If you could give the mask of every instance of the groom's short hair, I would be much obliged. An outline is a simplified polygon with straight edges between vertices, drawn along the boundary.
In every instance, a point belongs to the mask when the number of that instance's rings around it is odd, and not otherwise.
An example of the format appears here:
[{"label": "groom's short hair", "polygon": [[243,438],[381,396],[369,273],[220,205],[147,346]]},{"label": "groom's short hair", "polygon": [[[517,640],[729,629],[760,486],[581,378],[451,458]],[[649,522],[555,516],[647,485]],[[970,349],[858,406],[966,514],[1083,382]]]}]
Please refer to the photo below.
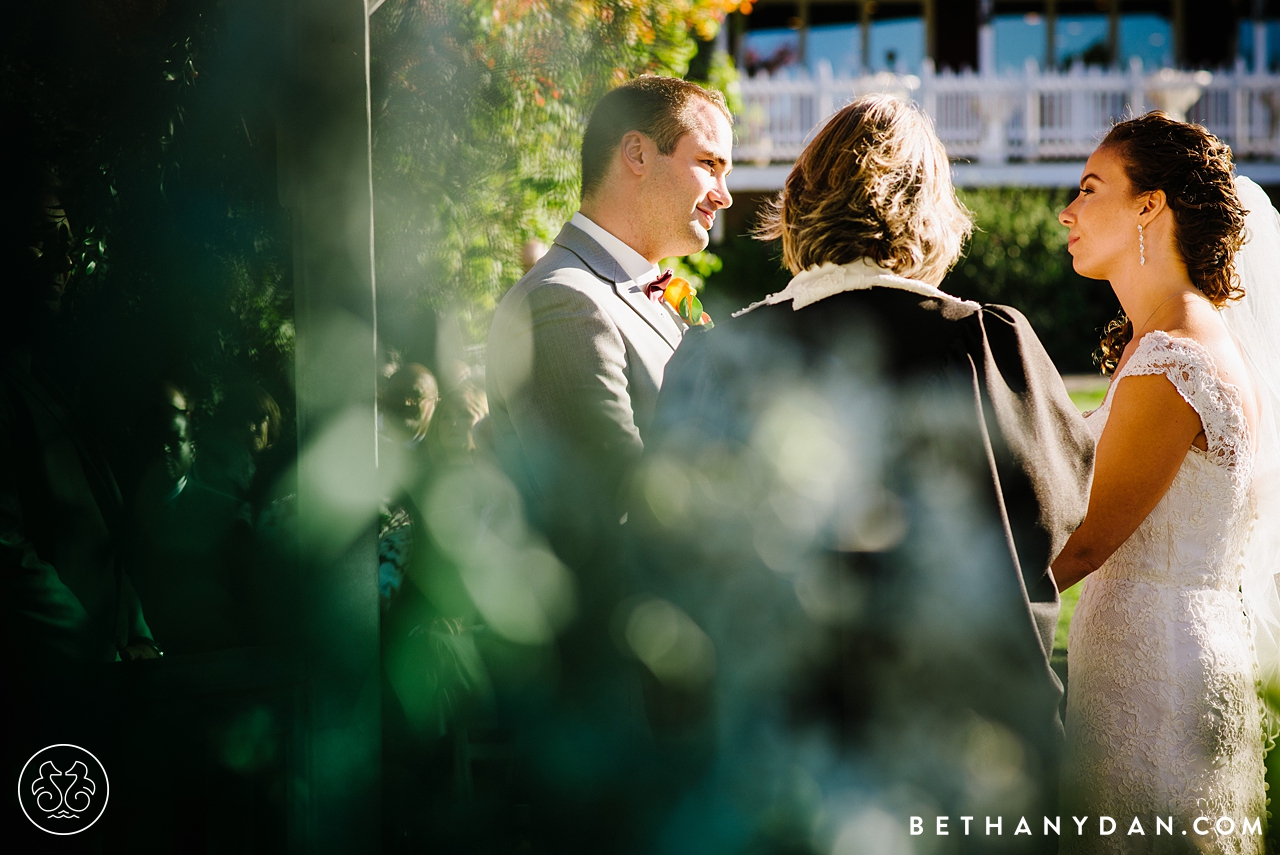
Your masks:
[{"label": "groom's short hair", "polygon": [[582,197],[586,197],[601,185],[607,173],[612,156],[624,135],[632,131],[638,131],[651,139],[661,154],[668,156],[673,152],[679,140],[693,129],[692,103],[699,98],[719,109],[732,124],[732,118],[723,94],[679,78],[646,75],[626,82],[605,95],[592,112],[582,143]]}]

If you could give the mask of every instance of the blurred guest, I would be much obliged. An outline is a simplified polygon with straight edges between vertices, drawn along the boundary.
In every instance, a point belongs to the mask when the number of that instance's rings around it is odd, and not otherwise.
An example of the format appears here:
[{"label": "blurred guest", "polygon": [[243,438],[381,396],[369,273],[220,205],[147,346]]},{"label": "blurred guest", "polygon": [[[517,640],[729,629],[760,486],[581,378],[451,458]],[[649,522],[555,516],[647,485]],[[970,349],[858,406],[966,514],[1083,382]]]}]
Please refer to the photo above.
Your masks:
[{"label": "blurred guest", "polygon": [[434,840],[448,839],[465,825],[449,812],[455,796],[471,796],[471,741],[474,727],[491,725],[489,679],[476,642],[482,624],[466,591],[455,550],[441,545],[459,540],[452,521],[481,475],[473,457],[476,447],[473,429],[486,413],[485,399],[462,365],[448,371],[451,381],[444,391],[420,447],[423,455],[422,475],[383,505],[379,530],[379,583],[384,610],[381,626],[385,678],[384,735],[391,752],[386,768],[388,776],[398,782],[391,797],[416,814],[431,804]]},{"label": "blurred guest", "polygon": [[484,392],[480,390],[468,375],[464,375],[441,397],[438,409],[432,421],[425,440],[427,454],[434,465],[468,462],[477,447],[474,429],[488,414],[487,402]]},{"label": "blurred guest", "polygon": [[[434,388],[434,377],[421,366],[416,366],[414,385],[403,402],[393,392],[397,387],[389,384],[386,395],[388,418],[384,419],[384,438],[395,437],[399,442],[381,442],[380,468],[383,496],[379,528],[379,587],[386,607],[401,589],[406,569],[415,551],[422,548],[423,525],[421,509],[431,488],[442,472],[450,467],[469,464],[476,446],[472,428],[486,415],[484,395],[468,379],[466,366],[455,366],[452,376],[463,378],[454,382],[443,396],[430,398],[430,406],[436,410],[431,414],[421,392],[430,377],[430,386]],[[420,443],[414,438],[420,429],[424,433]]]},{"label": "blurred guest", "polygon": [[409,363],[394,369],[382,386],[379,397],[379,471],[382,495],[379,517],[379,590],[384,611],[401,589],[406,565],[412,555],[414,544],[414,520],[420,518],[414,497],[419,492],[426,470],[425,440],[440,398],[438,384],[434,376],[426,367],[416,363]]},{"label": "blurred guest", "polygon": [[167,653],[177,655],[247,646],[249,618],[243,603],[243,582],[240,576],[250,539],[247,501],[223,490],[212,489],[192,472],[196,455],[186,394],[165,382],[144,409],[141,432],[146,463],[132,511],[127,566],[152,626],[166,641]]},{"label": "blurred guest", "polygon": [[425,438],[433,414],[440,399],[438,384],[435,377],[425,366],[415,363],[409,363],[395,370],[385,382],[379,402],[379,409],[383,431],[389,437],[408,446],[415,446]]},{"label": "blurred guest", "polygon": [[199,433],[200,454],[195,466],[195,474],[206,488],[244,499],[249,496],[259,456],[273,447],[280,437],[282,426],[282,416],[279,406],[271,395],[259,386],[247,382],[230,386],[207,424]]},{"label": "blurred guest", "polygon": [[542,241],[535,239],[531,239],[524,244],[522,248],[521,262],[523,271],[526,273],[547,253],[547,247]]},{"label": "blurred guest", "polygon": [[195,451],[188,398],[185,392],[172,383],[164,382],[154,400],[144,407],[142,415],[144,424],[139,436],[145,453],[149,453],[141,477],[141,489],[154,495],[158,493],[165,504],[173,505],[186,486],[195,458]]},{"label": "blurred guest", "polygon": [[93,439],[45,370],[48,341],[71,279],[73,235],[55,180],[11,165],[5,173],[6,189],[0,234],[5,272],[0,290],[0,578],[9,666],[41,670],[160,655],[129,582],[118,565],[123,509],[116,483]]}]

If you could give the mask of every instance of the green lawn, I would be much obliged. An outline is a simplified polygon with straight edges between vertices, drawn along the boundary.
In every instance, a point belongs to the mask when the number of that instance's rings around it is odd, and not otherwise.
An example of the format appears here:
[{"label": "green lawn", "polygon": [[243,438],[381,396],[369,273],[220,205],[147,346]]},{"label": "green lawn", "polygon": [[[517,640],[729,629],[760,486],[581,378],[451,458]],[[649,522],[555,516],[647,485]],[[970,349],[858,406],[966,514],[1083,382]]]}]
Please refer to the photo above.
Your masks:
[{"label": "green lawn", "polygon": [[1059,619],[1055,634],[1054,645],[1054,656],[1066,656],[1068,628],[1079,597],[1081,586],[1077,584],[1060,595],[1061,601],[1061,607]]},{"label": "green lawn", "polygon": [[[1080,585],[1078,584],[1061,594],[1061,609],[1054,640],[1053,665],[1065,679],[1068,629],[1080,594]],[[1106,378],[1071,378],[1068,382],[1069,393],[1072,401],[1081,412],[1086,412],[1100,405],[1106,393]]]},{"label": "green lawn", "polygon": [[1106,392],[1106,386],[1101,387],[1103,388],[1074,391],[1069,392],[1072,401],[1082,413],[1092,410],[1098,407],[1102,402]]}]

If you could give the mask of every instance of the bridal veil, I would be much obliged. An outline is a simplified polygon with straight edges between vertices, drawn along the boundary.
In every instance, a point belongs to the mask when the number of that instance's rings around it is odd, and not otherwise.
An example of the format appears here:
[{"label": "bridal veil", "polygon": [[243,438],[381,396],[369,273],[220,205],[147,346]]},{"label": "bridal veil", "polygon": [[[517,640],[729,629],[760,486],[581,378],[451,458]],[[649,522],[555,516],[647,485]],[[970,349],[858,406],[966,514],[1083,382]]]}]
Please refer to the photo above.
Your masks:
[{"label": "bridal veil", "polygon": [[[1248,364],[1258,395],[1257,449],[1253,476],[1254,524],[1243,558],[1242,594],[1252,626],[1260,676],[1265,685],[1280,688],[1280,498],[1280,216],[1261,187],[1248,178],[1237,176],[1236,185],[1241,204],[1247,210],[1245,243],[1235,259],[1245,297],[1228,305],[1221,314]],[[1272,721],[1271,730],[1275,735],[1278,722]]]}]

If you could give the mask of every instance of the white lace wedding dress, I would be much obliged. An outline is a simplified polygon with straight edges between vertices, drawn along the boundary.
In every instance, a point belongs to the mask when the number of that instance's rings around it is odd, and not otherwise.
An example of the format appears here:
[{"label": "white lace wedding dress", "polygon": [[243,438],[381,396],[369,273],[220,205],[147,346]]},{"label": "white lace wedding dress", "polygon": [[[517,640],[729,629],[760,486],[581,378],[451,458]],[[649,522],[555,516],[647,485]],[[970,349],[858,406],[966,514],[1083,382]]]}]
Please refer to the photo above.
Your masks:
[{"label": "white lace wedding dress", "polygon": [[[1263,737],[1253,646],[1240,595],[1242,556],[1253,518],[1250,488],[1254,457],[1239,390],[1220,379],[1209,352],[1196,342],[1157,331],[1145,335],[1113,382],[1101,407],[1086,418],[1093,434],[1101,437],[1116,384],[1123,376],[1164,375],[1199,414],[1207,440],[1207,452],[1192,447],[1164,497],[1136,531],[1097,571],[1086,578],[1070,628],[1061,852],[1263,852],[1262,836],[1242,833],[1242,824],[1265,816]],[[1201,830],[1225,817],[1233,818],[1233,833],[1198,835],[1192,826],[1197,817],[1208,817]],[[1113,817],[1117,826],[1113,835],[1099,836],[1099,816]],[[1157,837],[1156,817],[1174,819],[1174,832]],[[1081,837],[1069,816],[1089,817]],[[1126,834],[1137,816],[1146,835]]]}]

